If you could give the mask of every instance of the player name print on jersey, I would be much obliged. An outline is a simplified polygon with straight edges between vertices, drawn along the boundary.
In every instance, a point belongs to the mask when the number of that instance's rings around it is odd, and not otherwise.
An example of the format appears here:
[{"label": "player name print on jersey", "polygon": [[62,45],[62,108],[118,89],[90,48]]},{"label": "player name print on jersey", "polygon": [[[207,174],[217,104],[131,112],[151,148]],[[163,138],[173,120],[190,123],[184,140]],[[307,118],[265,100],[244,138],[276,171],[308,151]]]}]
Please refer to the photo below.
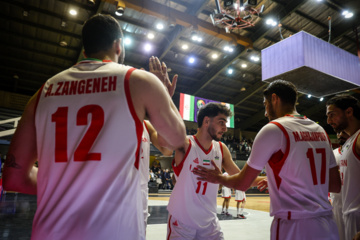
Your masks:
[{"label": "player name print on jersey", "polygon": [[294,137],[296,142],[301,141],[327,141],[327,139],[326,135],[322,132],[315,132],[299,131],[301,132],[294,131],[292,133]]},{"label": "player name print on jersey", "polygon": [[56,83],[56,87],[54,84],[50,84],[46,92],[45,97],[54,96],[85,94],[114,91],[116,90],[117,76],[105,76],[103,77],[95,78],[91,78],[84,80],[80,80],[60,81]]}]

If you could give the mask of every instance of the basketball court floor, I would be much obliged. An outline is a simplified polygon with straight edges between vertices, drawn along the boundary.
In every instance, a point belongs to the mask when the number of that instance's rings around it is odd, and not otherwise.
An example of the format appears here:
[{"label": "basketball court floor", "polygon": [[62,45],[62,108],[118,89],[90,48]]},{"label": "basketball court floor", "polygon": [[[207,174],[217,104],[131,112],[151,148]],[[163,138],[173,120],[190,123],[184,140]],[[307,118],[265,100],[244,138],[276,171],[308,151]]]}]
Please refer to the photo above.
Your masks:
[{"label": "basketball court floor", "polygon": [[[244,211],[245,219],[239,219],[235,218],[236,214],[236,203],[233,197],[231,198],[229,212],[232,216],[221,215],[222,197],[217,197],[218,211],[218,217],[226,240],[239,239],[245,240],[270,239],[270,227],[272,219],[269,215],[269,206],[270,202],[268,194],[247,194],[247,204]],[[32,222],[36,209],[36,196],[12,193],[5,193],[0,202],[0,239],[5,240],[26,240],[30,239]],[[166,209],[171,192],[162,192],[157,194],[149,194],[149,211],[150,215],[148,219],[147,234],[147,240],[153,240],[166,239],[167,224],[168,213]]]}]

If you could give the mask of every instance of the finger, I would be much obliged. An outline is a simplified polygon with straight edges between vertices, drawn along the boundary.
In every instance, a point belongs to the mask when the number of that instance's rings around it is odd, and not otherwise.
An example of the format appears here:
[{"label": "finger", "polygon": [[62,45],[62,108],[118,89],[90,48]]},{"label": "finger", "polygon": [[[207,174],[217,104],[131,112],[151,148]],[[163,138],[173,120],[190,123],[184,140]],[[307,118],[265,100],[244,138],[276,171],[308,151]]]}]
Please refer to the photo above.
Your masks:
[{"label": "finger", "polygon": [[153,57],[154,59],[153,55],[151,58],[150,56],[149,63],[149,70],[150,72],[154,72],[154,61]]},{"label": "finger", "polygon": [[167,67],[165,63],[166,62],[162,62],[162,66],[160,67],[162,67],[161,71],[162,69],[162,73],[163,75],[167,74]]},{"label": "finger", "polygon": [[157,71],[161,71],[161,65],[160,60],[156,57],[154,57],[155,66]]}]

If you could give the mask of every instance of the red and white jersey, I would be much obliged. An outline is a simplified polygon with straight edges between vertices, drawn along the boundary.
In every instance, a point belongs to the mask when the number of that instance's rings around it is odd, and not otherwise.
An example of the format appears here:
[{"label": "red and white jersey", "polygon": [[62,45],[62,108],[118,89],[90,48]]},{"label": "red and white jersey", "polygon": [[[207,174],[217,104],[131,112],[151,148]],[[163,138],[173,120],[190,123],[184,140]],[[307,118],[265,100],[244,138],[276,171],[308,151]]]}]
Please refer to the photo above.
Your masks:
[{"label": "red and white jersey", "polygon": [[144,120],[143,127],[142,139],[140,157],[139,169],[141,176],[140,181],[141,189],[144,190],[148,191],[149,174],[149,170],[150,150],[150,137],[149,132],[146,125]]},{"label": "red and white jersey", "polygon": [[[330,195],[331,201],[332,199],[332,204],[334,209],[337,209],[337,211],[342,212],[342,199],[341,192],[337,193],[335,193],[331,192]],[[341,147],[334,149],[333,151],[336,161],[337,165],[340,166],[341,156]]]},{"label": "red and white jersey", "polygon": [[214,168],[211,164],[212,159],[220,169],[222,165],[223,155],[222,146],[220,142],[213,141],[211,146],[206,152],[204,149],[196,138],[195,136],[188,136],[189,142],[189,146],[182,162],[177,166],[173,166],[174,172],[178,178],[169,201],[168,208],[169,213],[181,222],[195,229],[200,229],[208,226],[213,220],[217,218],[216,210],[217,206],[217,194],[219,185],[197,180],[197,176],[191,171],[199,165],[205,167]]},{"label": "red and white jersey", "polygon": [[360,130],[359,130],[349,138],[347,140],[341,149],[340,166],[340,174],[342,182],[342,190],[341,190],[343,205],[343,214],[346,215],[352,212],[360,212],[360,191],[355,189],[359,189],[360,177],[360,156],[356,152],[355,147],[357,139],[360,133]]},{"label": "red and white jersey", "polygon": [[145,232],[140,191],[140,175],[138,170],[140,145],[143,128],[142,122],[138,119],[130,96],[129,79],[133,68],[112,62],[104,62],[93,60],[85,60],[49,79],[40,91],[35,117],[37,148],[39,167],[37,179],[37,209],[34,219],[33,226],[32,239],[84,239],[88,240],[109,239],[145,239]]},{"label": "red and white jersey", "polygon": [[336,167],[335,159],[330,145],[330,141],[326,133],[323,128],[314,122],[302,116],[295,116],[287,115],[271,122],[263,127],[256,137],[253,145],[253,149],[248,161],[249,166],[260,171],[266,166],[271,203],[270,210],[270,215],[280,218],[293,219],[309,218],[331,214],[332,207],[328,200],[329,174],[329,168]]}]

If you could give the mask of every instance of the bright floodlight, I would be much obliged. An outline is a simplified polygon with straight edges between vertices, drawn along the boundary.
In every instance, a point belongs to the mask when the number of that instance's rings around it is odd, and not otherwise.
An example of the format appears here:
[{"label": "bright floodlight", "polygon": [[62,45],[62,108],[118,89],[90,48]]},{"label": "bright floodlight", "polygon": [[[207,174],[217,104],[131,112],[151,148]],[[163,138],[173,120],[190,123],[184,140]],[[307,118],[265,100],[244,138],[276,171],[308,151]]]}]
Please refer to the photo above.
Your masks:
[{"label": "bright floodlight", "polygon": [[217,59],[218,57],[218,56],[215,52],[214,55],[213,53],[211,57],[214,59]]},{"label": "bright floodlight", "polygon": [[77,11],[73,9],[72,8],[69,12],[70,14],[74,16],[77,15]]},{"label": "bright floodlight", "polygon": [[247,64],[242,64],[241,66],[242,68],[246,68],[247,66]]},{"label": "bright floodlight", "polygon": [[229,47],[228,51],[231,52],[233,52],[234,49],[230,47]]},{"label": "bright floodlight", "polygon": [[325,99],[322,97],[321,96],[320,101],[323,101]]},{"label": "bright floodlight", "polygon": [[225,46],[224,49],[224,51],[229,51],[229,46]]},{"label": "bright floodlight", "polygon": [[197,35],[194,35],[190,38],[194,41],[197,41],[198,37]]},{"label": "bright floodlight", "polygon": [[188,45],[187,44],[183,44],[182,47],[182,49],[187,50],[188,49]]},{"label": "bright floodlight", "polygon": [[312,95],[310,94],[306,97],[311,98]]},{"label": "bright floodlight", "polygon": [[148,33],[147,37],[149,38],[147,39],[154,39],[154,34],[152,33]]},{"label": "bright floodlight", "polygon": [[232,74],[233,73],[233,69],[229,68],[231,69],[228,69],[228,74]]},{"label": "bright floodlight", "polygon": [[162,30],[164,27],[165,26],[161,23],[158,23],[156,26],[156,27],[158,30]]},{"label": "bright floodlight", "polygon": [[189,58],[189,63],[194,63],[195,61],[196,60],[192,57]]},{"label": "bright floodlight", "polygon": [[147,42],[144,46],[144,50],[147,52],[150,52],[152,49],[152,45],[148,43]]},{"label": "bright floodlight", "polygon": [[126,37],[124,40],[124,44],[126,45],[130,45],[132,41],[130,38]]}]

